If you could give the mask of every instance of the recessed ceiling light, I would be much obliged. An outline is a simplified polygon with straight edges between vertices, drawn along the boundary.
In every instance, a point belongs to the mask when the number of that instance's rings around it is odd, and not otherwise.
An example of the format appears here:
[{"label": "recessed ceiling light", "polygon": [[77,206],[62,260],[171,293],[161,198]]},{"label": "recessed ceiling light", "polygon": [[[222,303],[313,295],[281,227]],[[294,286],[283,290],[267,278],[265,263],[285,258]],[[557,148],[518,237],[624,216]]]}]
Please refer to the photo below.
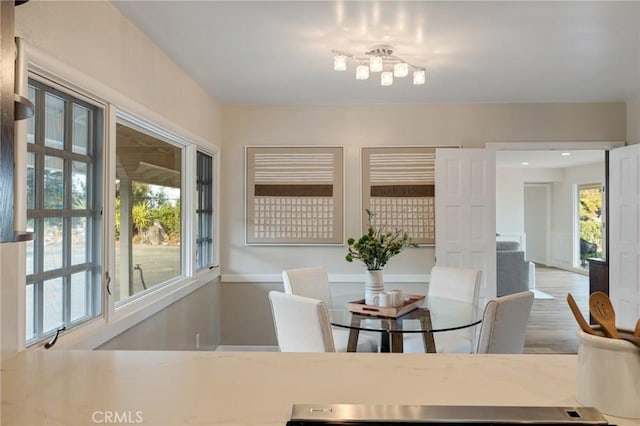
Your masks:
[{"label": "recessed ceiling light", "polygon": [[569,156],[572,154],[569,152],[564,152],[560,154],[563,156]]},{"label": "recessed ceiling light", "polygon": [[521,162],[521,165],[525,166],[530,164],[527,162]]}]

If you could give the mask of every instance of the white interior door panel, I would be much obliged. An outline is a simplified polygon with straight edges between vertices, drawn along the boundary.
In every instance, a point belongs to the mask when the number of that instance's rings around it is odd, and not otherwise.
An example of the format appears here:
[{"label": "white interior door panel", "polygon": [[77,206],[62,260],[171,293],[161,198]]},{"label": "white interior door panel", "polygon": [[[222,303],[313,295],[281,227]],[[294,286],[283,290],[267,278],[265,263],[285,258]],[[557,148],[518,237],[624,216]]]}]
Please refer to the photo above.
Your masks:
[{"label": "white interior door panel", "polygon": [[609,257],[609,285],[610,297],[616,310],[616,321],[618,326],[632,329],[640,316],[640,277],[638,272],[639,268],[640,244],[639,228],[640,214],[640,145],[632,145],[611,150],[609,154]]},{"label": "white interior door panel", "polygon": [[443,266],[455,266],[482,269],[482,286],[480,292],[481,305],[484,306],[487,300],[496,296],[495,175],[495,154],[494,150],[476,149],[436,149],[436,183],[435,196],[436,236],[436,264]]}]

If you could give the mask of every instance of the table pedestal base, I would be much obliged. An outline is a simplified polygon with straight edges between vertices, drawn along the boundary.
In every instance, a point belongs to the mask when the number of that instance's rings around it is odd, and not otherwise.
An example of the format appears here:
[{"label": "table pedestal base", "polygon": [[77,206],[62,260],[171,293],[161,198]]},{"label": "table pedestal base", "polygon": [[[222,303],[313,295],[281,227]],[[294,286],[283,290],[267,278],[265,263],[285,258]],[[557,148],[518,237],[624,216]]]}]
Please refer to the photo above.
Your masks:
[{"label": "table pedestal base", "polygon": [[[386,332],[381,332],[381,352],[403,353],[403,334],[399,321],[406,319],[419,319],[423,330],[430,330],[432,326],[430,313],[428,309],[420,308],[405,315],[401,318],[374,318],[382,321],[385,325]],[[347,349],[348,352],[355,352],[357,348],[357,343],[362,319],[368,319],[373,318],[354,313],[352,313],[351,324]],[[430,353],[436,353],[435,341],[432,332],[427,331],[422,333],[425,352]]]}]

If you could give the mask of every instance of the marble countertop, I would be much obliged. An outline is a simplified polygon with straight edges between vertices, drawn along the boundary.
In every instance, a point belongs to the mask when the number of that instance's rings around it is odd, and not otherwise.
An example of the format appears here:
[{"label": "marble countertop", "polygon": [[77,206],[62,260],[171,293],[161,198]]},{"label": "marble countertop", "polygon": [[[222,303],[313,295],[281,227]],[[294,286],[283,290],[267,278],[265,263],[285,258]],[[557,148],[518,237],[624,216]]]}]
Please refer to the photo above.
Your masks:
[{"label": "marble countertop", "polygon": [[[108,424],[107,419],[118,419],[120,424],[168,425],[284,425],[289,418],[293,403],[373,403],[386,404],[575,406],[575,380],[577,357],[573,355],[459,355],[437,354],[308,354],[247,352],[75,351],[53,350],[24,352],[2,364],[2,425],[75,425]],[[640,421],[608,417],[610,422],[622,426],[639,425]]]}]

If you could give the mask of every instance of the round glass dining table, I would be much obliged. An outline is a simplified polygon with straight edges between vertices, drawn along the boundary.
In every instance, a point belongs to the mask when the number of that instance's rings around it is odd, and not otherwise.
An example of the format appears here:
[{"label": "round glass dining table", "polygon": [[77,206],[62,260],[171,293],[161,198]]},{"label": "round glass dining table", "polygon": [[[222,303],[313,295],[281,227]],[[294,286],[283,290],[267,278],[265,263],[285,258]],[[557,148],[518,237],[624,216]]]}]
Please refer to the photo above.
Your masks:
[{"label": "round glass dining table", "polygon": [[403,334],[422,334],[425,352],[436,352],[433,333],[456,330],[472,327],[482,322],[483,310],[474,304],[446,298],[431,296],[426,296],[422,302],[418,303],[416,308],[400,316],[381,316],[380,312],[365,313],[353,311],[354,304],[363,304],[363,294],[338,294],[332,296],[329,308],[330,321],[333,326],[345,328],[350,330],[348,346],[347,351],[356,351],[359,331],[376,332],[381,333],[381,352],[403,352]]}]

